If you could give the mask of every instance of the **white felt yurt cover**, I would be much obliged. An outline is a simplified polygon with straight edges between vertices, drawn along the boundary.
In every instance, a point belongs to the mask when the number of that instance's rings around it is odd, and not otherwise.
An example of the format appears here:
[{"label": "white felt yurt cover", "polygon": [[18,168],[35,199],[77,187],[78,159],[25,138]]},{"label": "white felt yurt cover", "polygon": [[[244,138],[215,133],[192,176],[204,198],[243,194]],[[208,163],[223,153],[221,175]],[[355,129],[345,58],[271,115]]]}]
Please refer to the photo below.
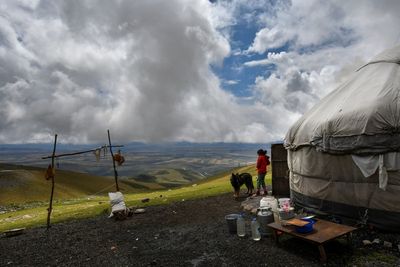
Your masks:
[{"label": "white felt yurt cover", "polygon": [[293,125],[289,130],[285,138],[285,146],[288,150],[288,162],[290,173],[290,181],[291,193],[296,203],[303,207],[368,221],[372,224],[384,228],[392,229],[400,226],[400,156],[400,45],[383,52],[374,58],[367,64],[358,69],[348,80],[324,98]]},{"label": "white felt yurt cover", "polygon": [[302,146],[312,145],[321,151],[341,154],[345,153],[360,154],[379,153],[391,151],[398,151],[400,147],[399,137],[400,133],[400,45],[385,51],[355,72],[352,77],[324,98],[301,118],[298,122],[293,125],[287,134],[285,140],[286,147],[295,150]]}]

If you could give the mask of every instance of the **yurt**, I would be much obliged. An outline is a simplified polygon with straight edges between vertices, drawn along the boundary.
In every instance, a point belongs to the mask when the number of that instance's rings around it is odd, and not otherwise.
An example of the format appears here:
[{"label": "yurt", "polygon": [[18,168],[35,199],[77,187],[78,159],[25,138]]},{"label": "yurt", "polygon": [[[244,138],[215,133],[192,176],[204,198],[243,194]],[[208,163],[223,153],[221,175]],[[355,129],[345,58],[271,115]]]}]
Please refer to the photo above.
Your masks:
[{"label": "yurt", "polygon": [[288,152],[288,165],[290,172],[290,190],[291,196],[297,205],[318,212],[355,219],[361,223],[375,226],[384,229],[400,231],[400,45],[383,52],[361,67],[344,83],[325,97],[294,124],[286,135],[284,144]]}]

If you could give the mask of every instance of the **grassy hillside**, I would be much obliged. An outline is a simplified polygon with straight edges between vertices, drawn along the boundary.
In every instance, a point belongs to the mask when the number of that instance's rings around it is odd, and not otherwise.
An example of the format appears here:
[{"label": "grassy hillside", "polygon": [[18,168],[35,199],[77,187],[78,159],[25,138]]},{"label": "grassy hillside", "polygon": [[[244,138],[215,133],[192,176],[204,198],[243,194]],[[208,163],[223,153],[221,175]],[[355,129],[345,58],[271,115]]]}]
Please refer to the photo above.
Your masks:
[{"label": "grassy hillside", "polygon": [[[16,204],[43,201],[48,201],[51,189],[51,181],[46,180],[44,177],[45,170],[40,168],[4,164],[0,164],[0,206],[4,206],[12,204]],[[95,176],[90,174],[70,172],[71,171],[56,170],[55,194],[54,195],[55,199],[65,199],[78,198],[90,195],[103,193],[113,189],[115,187],[114,178],[108,177]],[[127,192],[136,192],[144,189],[148,189],[147,187],[136,183],[133,181],[120,181],[120,189]]]},{"label": "grassy hillside", "polygon": [[[27,204],[31,202],[37,202],[48,201],[51,189],[51,181],[45,180],[44,176],[45,170],[41,168],[0,163],[0,206]],[[83,173],[79,173],[61,170],[56,171],[55,193],[54,198],[60,200],[64,200],[84,197],[94,195],[105,195],[107,192],[115,190],[115,184],[114,177],[106,177]],[[193,181],[183,178],[182,170],[168,169],[161,172],[160,171],[153,176],[144,176],[125,179],[119,179],[119,187],[122,192],[130,193],[141,192],[151,190],[159,190],[186,185]]]},{"label": "grassy hillside", "polygon": [[[187,186],[174,189],[155,190],[151,192],[144,192],[132,193],[128,191],[120,190],[124,193],[125,201],[128,206],[141,207],[152,205],[167,204],[173,202],[197,198],[201,198],[233,191],[229,181],[231,173],[226,172]],[[110,207],[107,196],[95,196],[88,198],[84,198],[69,200],[61,200],[56,198],[56,202],[53,207],[52,220],[53,223],[63,221],[90,217],[102,214],[105,216],[109,213]],[[47,213],[47,203],[43,203],[33,208],[28,208],[21,210],[0,214],[0,232],[9,229],[21,227],[29,227],[45,225]],[[235,172],[248,172],[252,174],[255,183],[256,176],[255,165],[235,169]],[[266,178],[267,184],[271,184],[271,171]],[[150,198],[149,202],[144,204],[140,201],[144,198]]]}]

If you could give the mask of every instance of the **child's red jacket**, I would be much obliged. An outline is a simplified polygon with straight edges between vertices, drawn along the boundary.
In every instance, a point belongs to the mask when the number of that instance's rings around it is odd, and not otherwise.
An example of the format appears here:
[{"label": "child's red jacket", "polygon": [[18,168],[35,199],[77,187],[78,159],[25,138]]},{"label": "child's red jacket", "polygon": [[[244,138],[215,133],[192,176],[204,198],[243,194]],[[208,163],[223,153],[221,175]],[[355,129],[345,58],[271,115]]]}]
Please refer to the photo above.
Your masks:
[{"label": "child's red jacket", "polygon": [[265,155],[262,155],[258,156],[256,167],[258,172],[258,174],[262,174],[267,173],[267,166],[270,165],[270,161],[269,160]]}]

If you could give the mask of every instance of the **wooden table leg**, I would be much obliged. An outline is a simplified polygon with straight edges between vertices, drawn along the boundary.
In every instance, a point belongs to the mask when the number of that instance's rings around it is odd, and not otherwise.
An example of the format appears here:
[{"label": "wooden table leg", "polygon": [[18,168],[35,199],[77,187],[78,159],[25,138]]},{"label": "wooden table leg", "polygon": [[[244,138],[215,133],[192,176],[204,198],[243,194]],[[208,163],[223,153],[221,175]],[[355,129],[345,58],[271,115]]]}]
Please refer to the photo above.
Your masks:
[{"label": "wooden table leg", "polygon": [[318,247],[320,254],[321,258],[320,259],[322,263],[325,263],[327,260],[327,258],[325,250],[323,246],[323,244],[319,244]]},{"label": "wooden table leg", "polygon": [[279,245],[279,238],[278,231],[274,229],[273,228],[272,234],[273,232],[273,237],[277,245],[278,243]]},{"label": "wooden table leg", "polygon": [[346,233],[347,241],[347,242],[349,246],[352,245],[352,233],[351,232],[347,234]]}]

